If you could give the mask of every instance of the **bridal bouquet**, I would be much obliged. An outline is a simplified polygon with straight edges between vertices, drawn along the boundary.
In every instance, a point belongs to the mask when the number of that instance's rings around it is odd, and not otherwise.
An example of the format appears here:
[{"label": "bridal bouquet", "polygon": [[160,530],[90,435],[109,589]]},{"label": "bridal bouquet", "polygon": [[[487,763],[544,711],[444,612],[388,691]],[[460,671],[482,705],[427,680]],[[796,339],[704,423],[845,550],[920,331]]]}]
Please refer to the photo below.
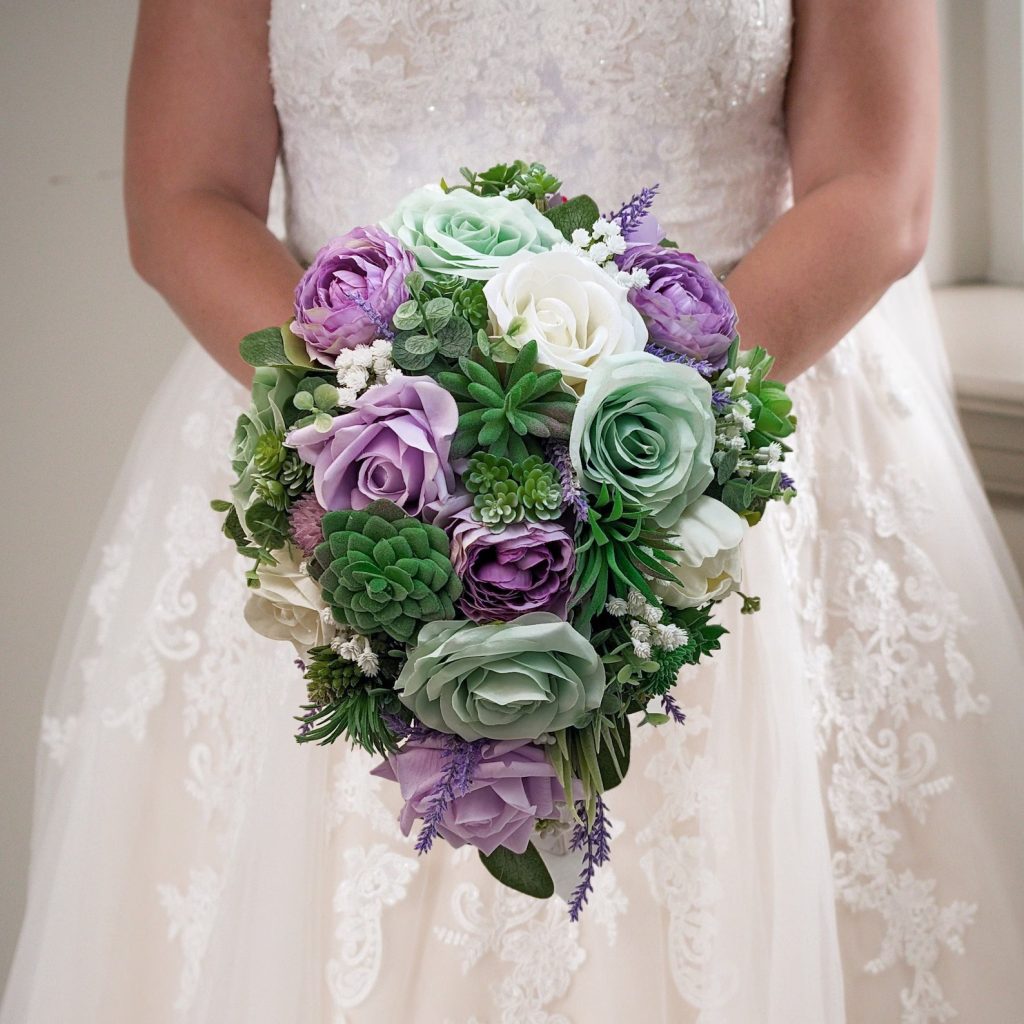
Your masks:
[{"label": "bridal bouquet", "polygon": [[631,728],[685,721],[672,691],[679,670],[717,649],[724,630],[712,622],[713,608],[741,585],[739,547],[770,501],[792,497],[793,485],[781,468],[795,420],[784,387],[768,377],[771,360],[762,349],[740,350],[735,310],[724,287],[706,265],[665,239],[651,211],[658,187],[645,189],[606,217],[586,194],[568,198],[544,166],[517,161],[411,192],[381,224],[354,228],[319,251],[297,288],[294,321],[245,337],[240,352],[255,369],[251,407],[240,417],[234,441],[232,501],[214,502],[229,537],[252,563],[246,619],[258,633],[295,644],[309,692],[297,739],[327,744],[341,737],[384,759],[373,773],[398,784],[404,802],[400,825],[423,853],[440,837],[455,846],[471,843],[498,880],[538,898],[563,893],[575,921],[610,850],[604,794],[622,780],[629,765]]}]

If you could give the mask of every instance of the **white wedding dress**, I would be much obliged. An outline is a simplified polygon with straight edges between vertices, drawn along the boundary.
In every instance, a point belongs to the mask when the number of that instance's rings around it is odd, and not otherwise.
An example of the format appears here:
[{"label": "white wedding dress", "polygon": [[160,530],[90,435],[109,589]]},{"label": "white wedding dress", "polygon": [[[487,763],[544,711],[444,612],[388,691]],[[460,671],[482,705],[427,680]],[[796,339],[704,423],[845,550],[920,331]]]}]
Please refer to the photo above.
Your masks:
[{"label": "white wedding dress", "polygon": [[[800,418],[794,504],[773,509],[748,541],[745,589],[762,596],[763,612],[741,620],[731,601],[723,650],[677,689],[688,723],[640,730],[629,780],[608,798],[615,829],[611,860],[578,927],[559,901],[537,902],[494,885],[471,852],[440,848],[420,859],[397,828],[398,787],[369,776],[372,759],[342,747],[300,748],[291,737],[304,686],[287,647],[256,637],[242,620],[243,576],[207,502],[228,492],[227,442],[243,393],[194,345],[155,399],[128,462],[59,660],[44,719],[29,907],[1,1024],[321,1024],[572,1024],[634,1020],[710,1024],[1010,1024],[1024,1020],[1021,805],[1024,648],[1018,587],[956,422],[945,358],[922,274],[894,286],[862,323],[793,388]],[[520,155],[540,160],[609,209],[651,182],[662,183],[656,211],[669,236],[726,271],[790,202],[782,106],[792,18],[785,0],[657,0],[642,4],[548,0],[275,0],[271,24],[271,66],[283,133],[288,243],[305,259],[332,235],[384,216],[403,193],[425,181]]]}]

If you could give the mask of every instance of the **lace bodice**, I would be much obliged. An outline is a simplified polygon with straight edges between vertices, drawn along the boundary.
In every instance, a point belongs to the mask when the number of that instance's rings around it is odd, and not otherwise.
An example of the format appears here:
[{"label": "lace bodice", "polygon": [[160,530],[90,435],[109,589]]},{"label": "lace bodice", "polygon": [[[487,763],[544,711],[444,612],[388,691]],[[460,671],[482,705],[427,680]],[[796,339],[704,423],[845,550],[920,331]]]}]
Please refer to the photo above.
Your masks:
[{"label": "lace bodice", "polygon": [[288,183],[287,218],[290,243],[306,259],[333,234],[386,214],[404,192],[443,175],[456,179],[460,164],[480,168],[514,156],[540,160],[565,178],[567,192],[589,191],[603,208],[612,208],[646,183],[661,182],[658,217],[669,235],[722,270],[743,255],[788,201],[789,177],[783,129],[782,99],[790,52],[791,11],[787,0],[656,0],[641,4],[587,0],[522,0],[514,6],[498,0],[362,0],[272,0],[271,59]]}]

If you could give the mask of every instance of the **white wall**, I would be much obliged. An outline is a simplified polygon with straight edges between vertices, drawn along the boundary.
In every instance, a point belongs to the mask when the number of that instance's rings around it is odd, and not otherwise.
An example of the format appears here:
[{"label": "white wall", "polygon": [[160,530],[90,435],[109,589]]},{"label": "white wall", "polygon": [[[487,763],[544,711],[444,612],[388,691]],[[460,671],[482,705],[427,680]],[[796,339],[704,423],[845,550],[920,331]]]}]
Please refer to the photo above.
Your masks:
[{"label": "white wall", "polygon": [[[126,443],[147,400],[182,343],[183,333],[157,297],[134,278],[127,260],[120,204],[123,91],[134,15],[134,0],[98,0],[75,4],[53,0],[0,0],[0,94],[4,108],[3,144],[0,149],[2,267],[0,293],[5,346],[0,398],[4,441],[0,535],[4,537],[3,614],[0,618],[0,745],[5,757],[0,777],[0,978],[5,976],[22,913],[37,727],[49,659],[76,573]],[[949,59],[944,77],[947,108],[941,184],[929,267],[941,281],[980,278],[988,267],[989,195],[981,104],[983,27],[974,2],[946,0],[940,4]],[[993,3],[1021,6],[1016,0],[987,0]]]},{"label": "white wall", "polygon": [[98,0],[73,4],[62,0],[0,0],[0,101],[4,106],[0,151],[0,305],[3,340],[0,397],[3,438],[1,533],[4,554],[0,586],[3,598],[0,632],[0,739],[4,767],[0,781],[0,978],[5,978],[22,913],[38,721],[49,662],[77,570],[127,443],[148,397],[180,347],[184,334],[158,297],[134,277],[127,258],[120,198],[123,93],[135,13],[135,0]]}]

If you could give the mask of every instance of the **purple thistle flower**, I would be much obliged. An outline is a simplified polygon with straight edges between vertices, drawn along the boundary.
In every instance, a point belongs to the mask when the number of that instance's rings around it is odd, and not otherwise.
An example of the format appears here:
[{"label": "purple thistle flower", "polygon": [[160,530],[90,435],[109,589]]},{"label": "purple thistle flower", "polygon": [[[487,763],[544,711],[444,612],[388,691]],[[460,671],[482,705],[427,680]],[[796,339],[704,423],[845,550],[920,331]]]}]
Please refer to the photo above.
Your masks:
[{"label": "purple thistle flower", "polygon": [[689,355],[677,352],[655,343],[648,343],[645,348],[646,352],[666,362],[677,363],[691,367],[706,379],[710,379],[717,375],[720,370],[707,360],[699,360]]},{"label": "purple thistle flower", "polygon": [[547,449],[548,460],[558,471],[564,502],[572,511],[578,523],[588,522],[590,506],[586,496],[575,479],[567,446],[564,442],[555,441],[548,444]]},{"label": "purple thistle flower", "polygon": [[662,705],[666,713],[671,717],[673,721],[680,725],[685,724],[686,719],[686,715],[680,708],[674,697],[670,694],[664,694],[661,698]]},{"label": "purple thistle flower", "polygon": [[294,502],[288,512],[289,525],[292,538],[307,557],[313,557],[316,547],[324,541],[321,525],[321,521],[326,513],[313,493],[305,493]]},{"label": "purple thistle flower", "polygon": [[453,735],[445,739],[444,768],[429,799],[429,805],[423,817],[423,824],[416,841],[415,848],[420,855],[429,852],[438,833],[438,829],[452,800],[459,799],[467,794],[472,783],[477,766],[481,758],[484,741],[467,741]]},{"label": "purple thistle flower", "polygon": [[615,212],[608,215],[606,219],[610,221],[617,221],[621,228],[623,235],[628,237],[629,232],[637,227],[642,220],[649,214],[660,186],[656,182],[653,186],[643,188],[640,193],[634,195]]},{"label": "purple thistle flower", "polygon": [[580,820],[574,826],[570,849],[574,851],[583,850],[583,867],[580,874],[580,880],[570,898],[570,921],[577,922],[583,907],[593,891],[593,881],[596,869],[610,859],[610,833],[606,815],[606,808],[602,798],[599,794],[596,798],[594,819],[592,824],[588,823],[585,801],[576,802],[576,811]]},{"label": "purple thistle flower", "polygon": [[377,337],[390,341],[394,340],[395,335],[384,319],[369,301],[363,296],[353,293],[344,293],[344,296],[361,310],[374,326],[377,332]]}]

